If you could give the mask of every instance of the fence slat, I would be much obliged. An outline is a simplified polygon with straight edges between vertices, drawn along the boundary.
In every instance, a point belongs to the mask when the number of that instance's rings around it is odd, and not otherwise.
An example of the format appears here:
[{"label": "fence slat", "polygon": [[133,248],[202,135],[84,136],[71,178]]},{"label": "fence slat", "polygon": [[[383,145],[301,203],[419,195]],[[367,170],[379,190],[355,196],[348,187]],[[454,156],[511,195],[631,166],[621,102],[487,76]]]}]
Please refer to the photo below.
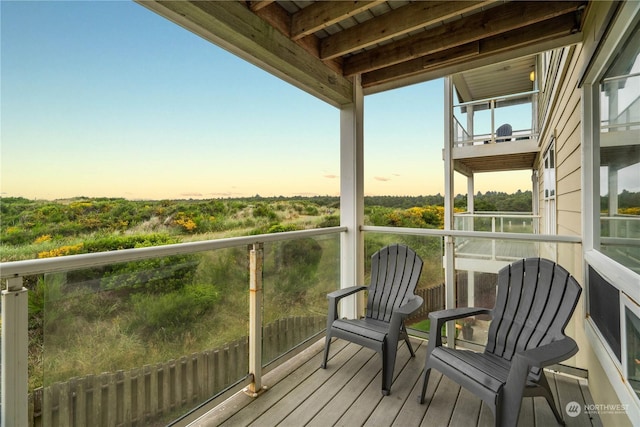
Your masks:
[{"label": "fence slat", "polygon": [[[245,378],[248,372],[248,337],[244,337],[213,350],[208,350],[162,364],[148,365],[138,368],[71,379],[65,383],[56,383],[44,388],[36,389],[29,397],[29,427],[39,427],[43,425],[54,427],[71,425],[78,426],[139,426],[153,423],[160,416],[184,409],[218,393],[234,383]],[[264,327],[263,360],[269,362],[314,334],[324,329],[327,319],[323,316],[315,316],[311,318],[299,317],[278,320]]]},{"label": "fence slat", "polygon": [[154,419],[158,414],[159,399],[158,392],[158,371],[157,366],[147,366],[148,371],[147,386],[146,390],[148,405],[149,410],[148,415],[150,419]]},{"label": "fence slat", "polygon": [[166,414],[170,412],[170,367],[172,364],[175,365],[175,363],[172,359],[168,364],[163,365],[159,365],[159,371],[161,379],[159,377],[158,383],[161,384],[159,400],[162,402],[161,409],[159,407],[159,413]]},{"label": "fence slat", "polygon": [[122,392],[121,396],[122,402],[122,424],[125,426],[131,426],[132,422],[132,406],[134,402],[134,396],[132,393],[132,370],[128,371],[122,371]]}]

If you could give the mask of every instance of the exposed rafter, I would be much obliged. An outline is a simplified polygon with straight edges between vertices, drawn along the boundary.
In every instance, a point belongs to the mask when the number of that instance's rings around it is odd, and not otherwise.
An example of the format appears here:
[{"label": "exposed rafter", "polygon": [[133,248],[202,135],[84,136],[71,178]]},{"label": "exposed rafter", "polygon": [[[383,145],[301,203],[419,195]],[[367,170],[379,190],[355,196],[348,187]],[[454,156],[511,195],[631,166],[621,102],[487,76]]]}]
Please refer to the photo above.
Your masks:
[{"label": "exposed rafter", "polygon": [[352,94],[351,76],[361,75],[363,85],[370,93],[445,75],[453,70],[459,72],[495,58],[503,61],[522,55],[579,41],[583,8],[589,5],[589,1],[505,1],[489,0],[467,1],[310,1],[216,1],[200,0],[178,1],[138,0],[142,4],[265,69],[335,105],[342,105],[351,102]]},{"label": "exposed rafter", "polygon": [[376,0],[374,1],[332,2],[318,2],[293,14],[291,25],[291,35],[293,40],[296,40],[325,28],[369,9],[385,1],[381,0]]},{"label": "exposed rafter", "polygon": [[471,59],[478,59],[488,57],[510,50],[540,43],[552,39],[563,37],[576,32],[576,23],[574,17],[570,15],[561,15],[537,25],[533,25],[513,30],[480,40],[460,45],[441,51],[387,67],[374,70],[363,75],[363,86],[366,87],[403,77],[420,73],[426,70],[432,70],[467,61]]},{"label": "exposed rafter", "polygon": [[407,61],[444,50],[453,48],[528,26],[532,32],[531,37],[535,37],[536,27],[531,25],[577,10],[582,2],[532,2],[511,2],[438,27],[399,41],[382,46],[376,49],[352,56],[346,59],[344,65],[344,75],[360,74]]},{"label": "exposed rafter", "polygon": [[404,35],[416,30],[434,25],[444,21],[480,8],[495,2],[496,1],[449,1],[421,2],[413,3],[357,25],[323,39],[321,45],[321,58],[326,59],[334,58],[372,46],[398,36]]}]

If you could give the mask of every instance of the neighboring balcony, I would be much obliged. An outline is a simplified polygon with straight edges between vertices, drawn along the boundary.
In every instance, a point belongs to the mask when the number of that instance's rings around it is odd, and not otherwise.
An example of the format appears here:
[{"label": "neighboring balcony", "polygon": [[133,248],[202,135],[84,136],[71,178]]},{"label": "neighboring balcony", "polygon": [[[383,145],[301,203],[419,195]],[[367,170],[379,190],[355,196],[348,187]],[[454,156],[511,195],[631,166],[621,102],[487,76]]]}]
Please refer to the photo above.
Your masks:
[{"label": "neighboring balcony", "polygon": [[535,126],[534,113],[537,97],[537,90],[522,93],[462,103],[454,105],[452,115],[452,154],[456,171],[467,175],[479,172],[531,169],[539,151],[537,130]]},{"label": "neighboring balcony", "polygon": [[458,270],[483,271],[489,273],[495,273],[501,268],[518,259],[539,256],[543,242],[533,235],[539,234],[540,226],[539,227],[540,217],[531,213],[511,212],[478,212],[472,213],[467,212],[454,214],[454,229],[467,232],[512,233],[529,235],[520,240],[489,239],[466,234],[455,239],[455,265]]}]

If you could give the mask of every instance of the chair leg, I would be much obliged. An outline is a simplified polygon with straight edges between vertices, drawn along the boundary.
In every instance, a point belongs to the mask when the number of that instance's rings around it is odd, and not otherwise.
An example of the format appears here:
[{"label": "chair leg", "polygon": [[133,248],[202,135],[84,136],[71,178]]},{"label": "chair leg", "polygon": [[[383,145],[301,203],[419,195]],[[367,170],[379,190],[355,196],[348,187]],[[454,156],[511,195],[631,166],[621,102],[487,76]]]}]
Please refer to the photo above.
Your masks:
[{"label": "chair leg", "polygon": [[543,396],[547,401],[558,423],[565,426],[565,422],[558,410],[554,401],[553,396],[551,392],[550,386],[543,371],[538,382],[539,389],[537,395]]},{"label": "chair leg", "polygon": [[426,391],[428,384],[430,373],[431,368],[425,367],[423,375],[423,380],[422,389],[421,393],[419,397],[419,402],[420,404],[424,404],[426,396]]},{"label": "chair leg", "polygon": [[390,395],[390,391],[393,379],[394,368],[396,356],[397,346],[394,348],[386,343],[383,344],[382,353],[383,364],[382,373],[382,394],[386,396]]},{"label": "chair leg", "polygon": [[402,328],[402,334],[410,352],[410,354],[412,358],[415,357],[415,353],[412,347],[405,325],[403,323]]},{"label": "chair leg", "polygon": [[325,340],[325,345],[323,361],[321,365],[321,369],[326,369],[327,365],[328,358],[331,342],[331,337],[329,333],[327,333]]}]

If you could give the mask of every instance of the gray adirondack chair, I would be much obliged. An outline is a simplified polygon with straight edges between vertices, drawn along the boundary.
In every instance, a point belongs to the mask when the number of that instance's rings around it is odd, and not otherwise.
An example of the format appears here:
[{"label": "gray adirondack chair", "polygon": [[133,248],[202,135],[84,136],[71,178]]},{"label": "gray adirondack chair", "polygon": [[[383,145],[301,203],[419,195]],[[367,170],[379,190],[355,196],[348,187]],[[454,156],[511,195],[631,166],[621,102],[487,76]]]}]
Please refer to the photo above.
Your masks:
[{"label": "gray adirondack chair", "polygon": [[[512,131],[512,126],[509,124],[503,124],[496,130],[496,134],[498,138],[496,138],[496,142],[499,143],[512,140],[511,139]],[[499,138],[499,137],[503,137],[504,138]],[[508,137],[510,138],[505,138]]]},{"label": "gray adirondack chair", "polygon": [[[389,395],[391,387],[398,343],[400,339],[404,339],[412,356],[415,357],[404,323],[405,319],[423,305],[423,299],[414,293],[422,269],[423,261],[413,250],[404,245],[394,244],[381,249],[371,257],[371,281],[369,286],[352,286],[328,294],[329,306],[324,356],[322,368],[326,368],[332,338],[341,338],[374,350],[381,354],[383,367],[382,372],[382,395]],[[338,319],[338,304],[342,298],[365,290],[368,291],[366,317],[359,319]]]},{"label": "gray adirondack chair", "polygon": [[[554,402],[549,385],[542,368],[563,361],[577,353],[578,347],[574,340],[564,334],[564,329],[574,310],[582,290],[578,283],[565,269],[549,260],[537,258],[528,258],[516,262],[500,270],[498,274],[496,304],[494,310],[469,307],[444,310],[430,313],[430,339],[428,344],[420,403],[424,403],[427,386],[431,369],[436,369],[482,399],[494,413],[496,426],[516,426],[523,396],[542,396],[546,399],[559,423],[565,424]],[[480,314],[489,314],[492,318],[489,328],[486,347],[483,353],[466,350],[442,347],[440,330],[444,322]]]}]

